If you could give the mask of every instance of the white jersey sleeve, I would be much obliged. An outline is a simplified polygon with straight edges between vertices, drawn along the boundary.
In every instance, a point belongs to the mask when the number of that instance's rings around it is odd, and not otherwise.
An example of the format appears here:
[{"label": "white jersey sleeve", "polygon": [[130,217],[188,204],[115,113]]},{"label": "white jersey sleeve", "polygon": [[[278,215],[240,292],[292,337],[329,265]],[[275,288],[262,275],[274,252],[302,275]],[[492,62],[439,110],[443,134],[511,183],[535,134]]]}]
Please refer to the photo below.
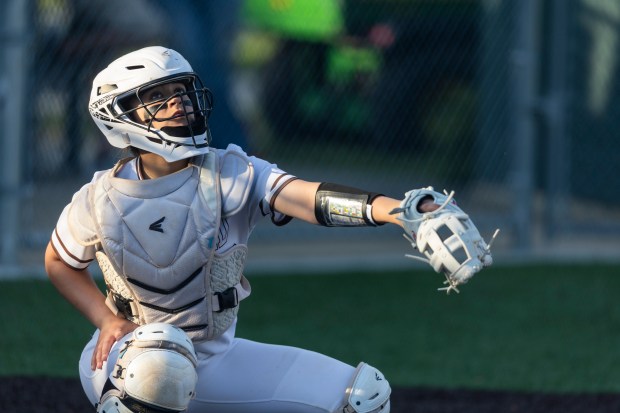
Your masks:
[{"label": "white jersey sleeve", "polygon": [[257,173],[256,184],[257,192],[254,201],[257,203],[251,206],[254,208],[255,213],[251,222],[255,225],[258,219],[266,216],[270,217],[272,222],[277,225],[283,225],[289,222],[291,218],[274,210],[274,203],[276,198],[284,187],[297,178],[278,168],[275,164],[271,164],[257,158],[252,158],[253,162],[256,166]]},{"label": "white jersey sleeve", "polygon": [[85,185],[77,192],[74,195],[71,202],[64,208],[58,220],[51,237],[51,244],[58,257],[68,266],[79,271],[85,269],[95,258],[95,245],[98,241],[95,227],[90,214],[89,194],[93,183],[103,174],[97,171],[91,183]]},{"label": "white jersey sleeve", "polygon": [[70,205],[67,205],[64,209],[51,236],[51,244],[58,257],[68,266],[77,270],[83,270],[95,259],[95,248],[92,246],[83,245],[76,241],[71,233],[68,216],[69,214]]}]

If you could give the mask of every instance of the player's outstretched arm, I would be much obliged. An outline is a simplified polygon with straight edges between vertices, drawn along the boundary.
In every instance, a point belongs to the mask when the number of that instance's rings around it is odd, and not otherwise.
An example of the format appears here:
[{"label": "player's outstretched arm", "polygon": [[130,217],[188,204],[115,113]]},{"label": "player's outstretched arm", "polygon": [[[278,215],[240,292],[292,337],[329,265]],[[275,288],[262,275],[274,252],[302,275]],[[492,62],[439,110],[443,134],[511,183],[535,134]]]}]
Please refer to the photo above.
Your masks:
[{"label": "player's outstretched arm", "polygon": [[[329,226],[348,226],[378,225],[389,223],[402,226],[402,221],[397,218],[399,216],[389,213],[401,205],[401,201],[389,197],[339,185],[305,181],[298,179],[285,186],[275,199],[274,206],[277,211],[286,215],[314,224],[323,224]],[[425,199],[420,203],[419,207],[422,212],[431,212],[439,206],[434,204],[431,199]],[[344,210],[348,207],[352,208],[349,212],[352,216],[329,216],[331,210]],[[360,214],[359,219],[354,216],[356,212]]]},{"label": "player's outstretched arm", "polygon": [[285,186],[273,204],[276,210],[289,216],[312,223],[327,226],[374,226],[390,223],[401,226],[413,248],[421,254],[408,256],[430,264],[434,270],[445,274],[447,287],[440,289],[449,292],[453,290],[458,292],[458,286],[465,283],[475,274],[492,263],[490,247],[498,231],[493,236],[488,246],[471,220],[456,204],[453,198],[454,193],[437,193],[431,187],[413,190],[406,193],[404,200],[398,200],[379,194],[335,184],[310,182],[297,180]]}]

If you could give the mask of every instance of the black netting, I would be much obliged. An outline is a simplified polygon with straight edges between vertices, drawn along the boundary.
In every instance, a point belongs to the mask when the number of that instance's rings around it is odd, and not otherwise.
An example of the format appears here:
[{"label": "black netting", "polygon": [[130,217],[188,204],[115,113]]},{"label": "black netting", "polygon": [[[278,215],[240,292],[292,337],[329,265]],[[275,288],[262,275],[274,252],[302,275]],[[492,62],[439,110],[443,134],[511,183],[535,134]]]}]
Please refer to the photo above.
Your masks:
[{"label": "black netting", "polygon": [[[27,81],[27,103],[24,112],[24,181],[33,188],[22,211],[30,233],[48,233],[68,196],[97,169],[108,168],[121,154],[111,149],[88,115],[87,105],[92,77],[114,58],[139,47],[161,44],[182,52],[215,95],[215,107],[210,121],[215,147],[235,143],[307,180],[328,180],[399,196],[410,188],[426,185],[452,189],[484,228],[504,227],[506,243],[534,241],[536,229],[555,234],[572,229],[574,223],[589,222],[588,211],[595,210],[604,228],[617,219],[620,196],[620,142],[615,136],[620,123],[618,46],[620,14],[615,1],[552,1],[348,0],[146,1],[30,0],[29,5]],[[36,197],[47,191],[60,195],[44,221]]]}]

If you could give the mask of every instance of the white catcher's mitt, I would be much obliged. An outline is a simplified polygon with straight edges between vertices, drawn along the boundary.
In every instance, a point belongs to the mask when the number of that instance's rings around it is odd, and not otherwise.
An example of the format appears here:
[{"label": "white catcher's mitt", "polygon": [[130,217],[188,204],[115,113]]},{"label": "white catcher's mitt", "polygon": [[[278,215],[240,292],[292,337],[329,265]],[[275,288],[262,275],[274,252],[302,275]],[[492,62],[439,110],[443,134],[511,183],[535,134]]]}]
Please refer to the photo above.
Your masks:
[{"label": "white catcher's mitt", "polygon": [[[453,290],[459,293],[458,286],[465,283],[475,274],[483,268],[492,265],[492,257],[490,251],[491,245],[500,230],[496,230],[491,240],[487,245],[468,215],[461,210],[453,199],[454,191],[442,194],[434,191],[432,186],[407,192],[399,208],[393,209],[392,214],[400,213],[398,219],[402,221],[405,231],[405,237],[421,255],[405,255],[409,257],[430,264],[436,272],[446,275],[445,287],[439,289],[448,293]],[[441,205],[435,211],[423,213],[417,210],[420,201],[428,197],[432,198],[435,204]]]}]

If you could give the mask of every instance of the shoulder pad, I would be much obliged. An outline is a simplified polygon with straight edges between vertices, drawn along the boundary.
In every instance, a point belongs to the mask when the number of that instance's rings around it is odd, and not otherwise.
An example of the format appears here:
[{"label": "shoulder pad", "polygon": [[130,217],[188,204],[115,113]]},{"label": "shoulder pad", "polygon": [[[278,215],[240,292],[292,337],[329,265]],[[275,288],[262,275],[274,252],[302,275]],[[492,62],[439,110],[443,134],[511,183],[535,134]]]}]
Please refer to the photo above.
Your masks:
[{"label": "shoulder pad", "polygon": [[227,147],[222,156],[220,164],[220,179],[222,199],[222,217],[231,216],[237,213],[246,203],[250,194],[254,177],[254,169],[251,161],[245,152],[239,146],[231,144]]},{"label": "shoulder pad", "polygon": [[75,194],[68,208],[68,219],[69,229],[73,237],[80,245],[87,246],[95,244],[99,242],[99,238],[96,229],[95,223],[92,216],[91,210],[92,208],[91,199],[93,188],[92,183],[84,186]]}]

